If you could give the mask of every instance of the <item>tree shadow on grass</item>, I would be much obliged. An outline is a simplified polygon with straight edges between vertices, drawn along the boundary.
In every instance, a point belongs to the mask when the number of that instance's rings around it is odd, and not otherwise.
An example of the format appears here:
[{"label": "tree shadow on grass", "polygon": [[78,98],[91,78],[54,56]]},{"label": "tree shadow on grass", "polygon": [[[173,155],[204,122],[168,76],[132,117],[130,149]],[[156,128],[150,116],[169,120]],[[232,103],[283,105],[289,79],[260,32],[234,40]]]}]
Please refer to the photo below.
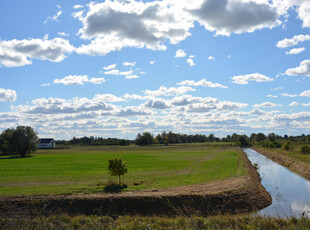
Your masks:
[{"label": "tree shadow on grass", "polygon": [[103,187],[105,188],[103,189],[105,193],[118,193],[122,191],[122,190],[127,188],[128,186],[125,184],[120,185],[115,183],[109,183]]},{"label": "tree shadow on grass", "polygon": [[16,159],[26,158],[30,158],[35,156],[30,155],[22,157],[17,155],[12,155],[14,156],[10,155],[0,155],[0,160]]}]

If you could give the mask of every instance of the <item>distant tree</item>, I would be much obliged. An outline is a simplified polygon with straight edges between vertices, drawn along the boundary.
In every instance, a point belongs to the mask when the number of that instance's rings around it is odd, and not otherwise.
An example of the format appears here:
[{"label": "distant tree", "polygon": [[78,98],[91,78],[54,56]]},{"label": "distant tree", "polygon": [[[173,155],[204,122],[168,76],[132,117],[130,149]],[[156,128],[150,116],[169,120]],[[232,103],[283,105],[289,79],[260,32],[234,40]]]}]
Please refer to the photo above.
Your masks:
[{"label": "distant tree", "polygon": [[128,140],[122,139],[119,141],[119,145],[122,146],[126,146],[130,145],[130,141]]},{"label": "distant tree", "polygon": [[256,141],[258,142],[266,140],[266,137],[264,133],[258,133],[256,136]]},{"label": "distant tree", "polygon": [[144,145],[144,138],[143,137],[139,132],[136,137],[135,142],[136,145],[141,145],[139,146]]},{"label": "distant tree", "polygon": [[149,145],[154,144],[154,138],[152,134],[148,132],[145,132],[141,135],[139,132],[135,140],[135,142],[136,144],[141,146],[145,145]]},{"label": "distant tree", "polygon": [[248,147],[252,145],[249,143],[249,139],[246,135],[242,135],[240,136],[239,137],[237,143],[239,145],[242,147]]},{"label": "distant tree", "polygon": [[212,134],[209,134],[208,139],[210,142],[214,142],[215,140],[214,134],[210,133]]},{"label": "distant tree", "polygon": [[0,139],[1,150],[3,153],[15,155],[20,155],[21,157],[25,157],[26,155],[36,151],[38,147],[38,144],[39,140],[36,132],[29,126],[17,126],[16,129],[8,129],[2,132],[0,136],[1,141]]},{"label": "distant tree", "polygon": [[235,133],[233,133],[231,137],[231,140],[234,142],[238,141],[239,137],[239,135]]},{"label": "distant tree", "polygon": [[256,140],[256,138],[257,134],[253,133],[250,135],[250,140],[251,142],[255,142]]},{"label": "distant tree", "polygon": [[127,173],[127,166],[126,162],[123,162],[121,158],[116,158],[112,160],[109,160],[108,168],[110,175],[114,176],[118,176],[119,178],[119,185],[121,185],[121,175],[125,175],[123,174]]},{"label": "distant tree", "polygon": [[161,141],[161,137],[159,133],[154,139],[154,143],[156,144],[160,144],[161,143],[160,139]]},{"label": "distant tree", "polygon": [[276,140],[276,136],[275,133],[269,133],[267,138],[269,139],[267,140],[274,141]]}]

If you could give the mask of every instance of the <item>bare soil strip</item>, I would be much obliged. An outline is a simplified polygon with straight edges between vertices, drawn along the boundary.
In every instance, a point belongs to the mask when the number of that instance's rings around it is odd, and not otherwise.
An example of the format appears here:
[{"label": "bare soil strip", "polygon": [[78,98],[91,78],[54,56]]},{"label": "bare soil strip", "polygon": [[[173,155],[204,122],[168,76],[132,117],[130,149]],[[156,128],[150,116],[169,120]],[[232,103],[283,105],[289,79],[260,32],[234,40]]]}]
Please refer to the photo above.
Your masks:
[{"label": "bare soil strip", "polygon": [[249,177],[240,177],[196,185],[154,190],[150,189],[141,191],[125,192],[114,194],[101,193],[99,194],[83,194],[51,196],[40,196],[4,197],[0,198],[0,212],[5,212],[14,210],[25,211],[35,211],[35,215],[46,215],[64,213],[72,215],[84,214],[89,215],[108,215],[112,216],[119,215],[200,215],[205,216],[217,214],[238,213],[242,213],[249,212],[261,209],[271,204],[272,198],[260,183],[260,177],[243,152],[243,162],[249,170]]},{"label": "bare soil strip", "polygon": [[307,180],[309,180],[310,182],[310,165],[304,162],[302,162],[284,155],[282,154],[278,154],[271,151],[269,151],[265,149],[257,147],[253,147],[251,148],[258,152],[273,160],[274,161],[283,166],[294,172]]}]

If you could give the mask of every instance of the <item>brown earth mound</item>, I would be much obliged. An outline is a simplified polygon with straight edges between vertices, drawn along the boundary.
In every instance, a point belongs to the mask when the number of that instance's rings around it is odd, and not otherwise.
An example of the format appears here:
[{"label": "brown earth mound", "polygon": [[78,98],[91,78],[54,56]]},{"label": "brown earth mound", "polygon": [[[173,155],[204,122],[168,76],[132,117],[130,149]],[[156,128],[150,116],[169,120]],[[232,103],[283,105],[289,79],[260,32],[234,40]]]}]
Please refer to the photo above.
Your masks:
[{"label": "brown earth mound", "polygon": [[243,159],[244,163],[249,170],[249,177],[240,177],[196,185],[154,190],[149,190],[129,192],[124,192],[116,194],[108,194],[104,193],[98,194],[83,194],[55,196],[35,196],[4,198],[0,198],[0,212],[5,213],[12,210],[19,211],[25,211],[39,215],[47,215],[52,214],[67,213],[71,215],[83,214],[90,215],[94,214],[99,215],[200,215],[205,216],[214,214],[241,213],[249,212],[263,208],[271,204],[271,197],[260,183],[260,177],[243,152]]},{"label": "brown earth mound", "polygon": [[306,179],[310,181],[310,165],[308,164],[289,157],[282,154],[275,153],[262,148],[256,147],[252,147],[254,150],[264,155],[281,165],[296,173]]}]

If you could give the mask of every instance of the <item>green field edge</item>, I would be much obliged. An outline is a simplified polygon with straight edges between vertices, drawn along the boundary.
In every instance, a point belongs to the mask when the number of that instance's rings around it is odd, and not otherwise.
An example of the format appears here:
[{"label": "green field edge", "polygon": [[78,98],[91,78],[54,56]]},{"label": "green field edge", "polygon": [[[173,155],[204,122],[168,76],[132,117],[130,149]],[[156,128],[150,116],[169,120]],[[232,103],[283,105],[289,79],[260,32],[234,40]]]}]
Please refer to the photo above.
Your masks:
[{"label": "green field edge", "polygon": [[78,147],[70,149],[60,150],[42,150],[35,154],[30,158],[10,159],[0,160],[0,196],[48,195],[82,194],[98,193],[102,192],[105,184],[111,181],[117,181],[117,179],[108,175],[107,168],[107,160],[113,157],[120,157],[124,158],[129,166],[129,172],[122,179],[129,187],[124,191],[132,191],[148,189],[158,189],[197,184],[248,175],[248,171],[242,160],[241,150],[236,147],[221,143],[213,144],[184,144],[165,146],[131,147]]}]

